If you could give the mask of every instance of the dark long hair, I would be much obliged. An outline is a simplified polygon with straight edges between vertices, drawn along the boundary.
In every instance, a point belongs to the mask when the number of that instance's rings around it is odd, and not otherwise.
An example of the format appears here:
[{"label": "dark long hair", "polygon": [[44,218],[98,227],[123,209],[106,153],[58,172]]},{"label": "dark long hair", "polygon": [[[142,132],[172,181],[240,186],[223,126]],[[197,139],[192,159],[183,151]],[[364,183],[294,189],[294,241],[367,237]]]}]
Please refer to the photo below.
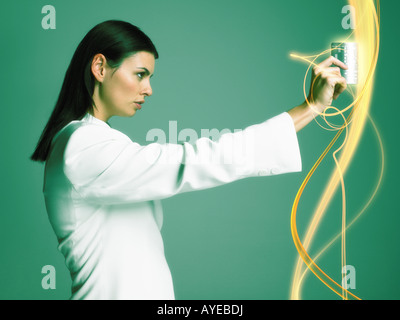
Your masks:
[{"label": "dark long hair", "polygon": [[99,53],[103,54],[111,68],[118,68],[122,63],[125,58],[139,51],[144,51],[152,53],[157,60],[158,53],[150,38],[137,27],[127,22],[116,20],[108,20],[97,25],[88,32],[76,49],[66,73],[59,96],[53,111],[41,135],[34,152],[29,159],[42,162],[47,160],[52,141],[57,132],[70,122],[74,120],[80,120],[87,112],[92,110],[94,104],[92,96],[94,91],[95,79],[91,71],[91,65],[93,57]]}]

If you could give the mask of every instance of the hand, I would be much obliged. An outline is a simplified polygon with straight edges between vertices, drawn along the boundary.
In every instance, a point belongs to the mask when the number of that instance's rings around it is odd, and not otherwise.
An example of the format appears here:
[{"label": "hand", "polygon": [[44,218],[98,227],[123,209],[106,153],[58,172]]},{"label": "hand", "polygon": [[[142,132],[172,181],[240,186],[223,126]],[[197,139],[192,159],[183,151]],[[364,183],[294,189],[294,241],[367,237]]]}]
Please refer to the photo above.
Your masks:
[{"label": "hand", "polygon": [[[327,106],[331,106],[333,100],[336,100],[341,93],[346,89],[347,85],[345,78],[340,75],[340,68],[346,69],[348,68],[344,63],[332,56],[331,56],[314,67],[312,73],[310,92],[308,98],[308,102],[319,112],[323,112]],[[330,67],[333,63],[336,67]]]}]

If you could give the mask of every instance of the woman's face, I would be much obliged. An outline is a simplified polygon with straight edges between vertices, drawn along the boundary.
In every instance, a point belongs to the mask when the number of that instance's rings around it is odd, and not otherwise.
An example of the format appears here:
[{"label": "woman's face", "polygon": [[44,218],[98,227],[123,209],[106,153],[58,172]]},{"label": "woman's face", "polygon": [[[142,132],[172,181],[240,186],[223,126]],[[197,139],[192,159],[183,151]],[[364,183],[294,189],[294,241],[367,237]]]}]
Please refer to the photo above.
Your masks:
[{"label": "woman's face", "polygon": [[125,58],[118,69],[113,69],[106,63],[104,64],[105,57],[100,54],[95,56],[92,63],[92,71],[97,80],[93,96],[97,109],[94,107],[94,116],[106,122],[110,117],[115,116],[129,117],[134,115],[141,107],[147,97],[152,94],[152,89],[150,83],[150,77],[154,74],[155,60],[153,53],[142,51],[129,57]]}]

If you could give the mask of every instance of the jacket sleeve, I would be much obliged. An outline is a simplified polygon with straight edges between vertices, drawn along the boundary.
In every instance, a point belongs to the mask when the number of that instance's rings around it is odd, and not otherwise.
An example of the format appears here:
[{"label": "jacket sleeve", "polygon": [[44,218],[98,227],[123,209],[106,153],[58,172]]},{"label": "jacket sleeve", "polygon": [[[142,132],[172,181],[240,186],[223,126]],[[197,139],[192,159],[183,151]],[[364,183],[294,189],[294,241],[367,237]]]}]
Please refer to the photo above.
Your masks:
[{"label": "jacket sleeve", "polygon": [[154,200],[166,198],[180,193],[214,187],[248,177],[273,175],[301,171],[301,159],[297,136],[292,119],[288,113],[285,112],[259,124],[252,125],[238,132],[222,134],[216,142],[202,136],[193,144],[186,142],[179,144],[167,144],[153,143],[144,146],[134,142],[124,135],[110,135],[110,129],[94,125],[86,125],[73,132],[65,149],[64,158],[64,172],[78,194],[85,199],[107,204]]}]

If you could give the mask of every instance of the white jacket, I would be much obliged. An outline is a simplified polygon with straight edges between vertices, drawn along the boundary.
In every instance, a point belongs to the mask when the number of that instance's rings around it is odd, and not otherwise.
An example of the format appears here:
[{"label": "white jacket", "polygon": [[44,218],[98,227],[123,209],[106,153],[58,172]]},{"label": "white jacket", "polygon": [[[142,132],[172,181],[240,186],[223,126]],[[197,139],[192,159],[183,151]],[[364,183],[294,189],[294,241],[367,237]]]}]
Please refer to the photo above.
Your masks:
[{"label": "white jacket", "polygon": [[165,258],[161,230],[163,215],[160,200],[179,193],[210,188],[248,177],[263,176],[301,171],[301,159],[296,132],[291,116],[285,112],[262,123],[250,126],[239,132],[223,134],[216,142],[202,137],[194,143],[166,144],[153,143],[140,145],[124,134],[112,128],[105,122],[87,113],[82,120],[72,121],[55,136],[45,168],[43,192],[50,222],[59,241],[58,248],[63,254],[72,279],[72,299],[174,299],[173,285],[169,268]]}]

